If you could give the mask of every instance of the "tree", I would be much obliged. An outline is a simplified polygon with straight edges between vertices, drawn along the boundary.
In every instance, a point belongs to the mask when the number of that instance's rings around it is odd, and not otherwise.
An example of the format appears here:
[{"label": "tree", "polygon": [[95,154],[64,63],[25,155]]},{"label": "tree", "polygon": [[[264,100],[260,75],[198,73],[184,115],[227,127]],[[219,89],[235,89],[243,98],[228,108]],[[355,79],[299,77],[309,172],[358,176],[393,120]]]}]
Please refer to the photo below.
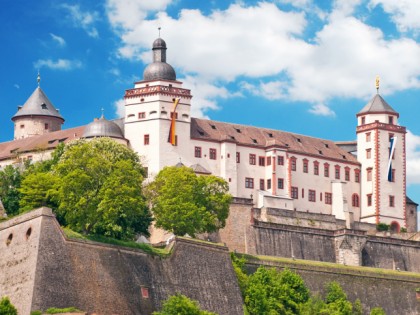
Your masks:
[{"label": "tree", "polygon": [[162,310],[159,312],[154,312],[153,315],[215,315],[217,314],[207,311],[201,310],[198,301],[192,300],[185,296],[180,294],[175,295],[170,297],[163,304]]},{"label": "tree", "polygon": [[55,193],[55,189],[58,182],[58,178],[52,174],[47,172],[28,172],[24,177],[21,183],[21,187],[19,190],[21,197],[19,204],[20,206],[20,212],[22,212],[36,208],[46,206],[56,210],[58,204],[53,200]]},{"label": "tree", "polygon": [[17,310],[11,303],[8,297],[3,297],[0,301],[0,314],[3,315],[18,315]]},{"label": "tree", "polygon": [[11,165],[7,165],[0,173],[0,199],[2,202],[7,214],[12,215],[19,213],[19,206],[20,194],[19,190],[21,183],[21,173],[20,169]]},{"label": "tree", "polygon": [[341,287],[339,283],[334,281],[327,284],[327,293],[325,299],[327,312],[320,314],[343,315],[353,315],[353,307],[351,302],[347,300],[347,296]]},{"label": "tree", "polygon": [[183,166],[181,167],[166,167],[160,171],[153,182],[148,185],[147,190],[147,195],[152,207],[152,211],[156,220],[156,226],[172,232],[176,235],[183,235],[188,234],[194,237],[196,233],[213,232],[225,226],[225,222],[228,216],[230,203],[232,198],[228,191],[228,184],[223,179],[213,176],[197,176],[192,169]]},{"label": "tree", "polygon": [[148,235],[148,227],[152,220],[150,212],[146,205],[145,199],[142,193],[142,184],[144,171],[139,162],[138,156],[128,148],[110,139],[104,138],[89,140],[78,140],[67,146],[56,165],[52,167],[52,173],[57,179],[57,189],[56,196],[58,204],[58,213],[63,217],[70,228],[85,234],[100,234],[117,238],[127,239],[131,238],[137,233],[142,233]]}]

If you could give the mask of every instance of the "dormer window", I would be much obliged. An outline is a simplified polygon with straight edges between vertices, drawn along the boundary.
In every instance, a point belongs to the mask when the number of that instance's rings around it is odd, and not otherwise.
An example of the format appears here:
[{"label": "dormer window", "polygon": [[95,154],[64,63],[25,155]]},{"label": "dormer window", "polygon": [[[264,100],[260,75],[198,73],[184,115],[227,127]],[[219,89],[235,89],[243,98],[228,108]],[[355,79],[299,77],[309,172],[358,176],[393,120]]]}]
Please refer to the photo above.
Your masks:
[{"label": "dormer window", "polygon": [[365,117],[361,117],[361,125],[364,125],[366,122]]},{"label": "dormer window", "polygon": [[241,133],[241,130],[239,128],[235,128],[238,133]]},{"label": "dormer window", "polygon": [[216,129],[216,126],[215,125],[211,125],[212,130],[213,129]]},{"label": "dormer window", "polygon": [[41,105],[42,110],[43,109],[47,109],[47,105],[44,103],[42,104]]},{"label": "dormer window", "polygon": [[388,123],[390,124],[394,124],[394,117],[392,116],[388,116]]}]

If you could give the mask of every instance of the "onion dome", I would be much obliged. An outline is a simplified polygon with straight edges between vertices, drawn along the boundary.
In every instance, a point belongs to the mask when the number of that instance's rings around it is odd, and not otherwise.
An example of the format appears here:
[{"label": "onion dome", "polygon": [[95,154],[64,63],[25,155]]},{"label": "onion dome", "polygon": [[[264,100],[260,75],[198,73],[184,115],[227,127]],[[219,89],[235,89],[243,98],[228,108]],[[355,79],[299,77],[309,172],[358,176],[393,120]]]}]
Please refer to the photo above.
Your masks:
[{"label": "onion dome", "polygon": [[105,119],[103,115],[99,119],[95,119],[94,121],[87,125],[81,138],[107,137],[124,139],[123,133],[120,127],[115,123],[111,121]]},{"label": "onion dome", "polygon": [[32,116],[45,116],[54,117],[60,119],[64,122],[64,118],[60,115],[59,111],[55,108],[51,102],[40,87],[38,86],[29,98],[22,107],[19,107],[18,111],[12,118],[13,122],[17,117]]},{"label": "onion dome", "polygon": [[397,115],[399,114],[378,94],[376,94],[371,100],[368,104],[366,104],[364,108],[358,113],[358,115],[370,113],[389,113]]},{"label": "onion dome", "polygon": [[164,39],[159,38],[154,41],[152,51],[153,49],[153,62],[146,67],[143,74],[143,80],[147,81],[158,80],[176,80],[176,75],[175,71],[171,65],[166,62],[166,52],[167,48]]}]

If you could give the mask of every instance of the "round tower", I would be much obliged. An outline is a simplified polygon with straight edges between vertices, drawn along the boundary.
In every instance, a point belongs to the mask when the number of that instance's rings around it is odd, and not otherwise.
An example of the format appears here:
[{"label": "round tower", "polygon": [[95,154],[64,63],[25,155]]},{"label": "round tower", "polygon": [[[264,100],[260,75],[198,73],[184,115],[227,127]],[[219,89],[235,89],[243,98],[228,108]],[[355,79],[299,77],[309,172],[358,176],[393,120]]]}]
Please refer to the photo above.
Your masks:
[{"label": "round tower", "polygon": [[22,107],[18,105],[18,112],[11,118],[14,123],[14,139],[19,139],[39,135],[55,131],[61,130],[61,126],[64,122],[64,119],[45,94],[39,85],[40,79],[38,74],[38,86]]},{"label": "round tower", "polygon": [[405,210],[406,206],[406,151],[405,142],[406,128],[398,125],[399,114],[377,93],[371,100],[357,115],[357,153],[358,159],[361,164],[361,221],[378,224],[383,223],[390,224],[393,231],[399,231],[400,227],[406,226]]}]

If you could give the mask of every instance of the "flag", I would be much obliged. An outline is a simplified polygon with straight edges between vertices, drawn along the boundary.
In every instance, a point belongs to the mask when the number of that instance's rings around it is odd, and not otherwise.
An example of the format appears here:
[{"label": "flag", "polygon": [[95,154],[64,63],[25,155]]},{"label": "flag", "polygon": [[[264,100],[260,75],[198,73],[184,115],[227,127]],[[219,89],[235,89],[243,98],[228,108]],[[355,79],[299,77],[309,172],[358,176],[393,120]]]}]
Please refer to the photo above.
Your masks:
[{"label": "flag", "polygon": [[176,115],[176,110],[179,103],[179,98],[176,98],[174,104],[174,108],[172,113],[170,129],[168,138],[168,142],[172,144],[174,147],[176,144],[176,135],[175,131]]},{"label": "flag", "polygon": [[388,164],[387,171],[387,177],[389,182],[391,182],[395,179],[393,179],[392,168],[392,158],[394,154],[395,149],[397,140],[397,137],[394,137],[390,139],[390,151]]}]

